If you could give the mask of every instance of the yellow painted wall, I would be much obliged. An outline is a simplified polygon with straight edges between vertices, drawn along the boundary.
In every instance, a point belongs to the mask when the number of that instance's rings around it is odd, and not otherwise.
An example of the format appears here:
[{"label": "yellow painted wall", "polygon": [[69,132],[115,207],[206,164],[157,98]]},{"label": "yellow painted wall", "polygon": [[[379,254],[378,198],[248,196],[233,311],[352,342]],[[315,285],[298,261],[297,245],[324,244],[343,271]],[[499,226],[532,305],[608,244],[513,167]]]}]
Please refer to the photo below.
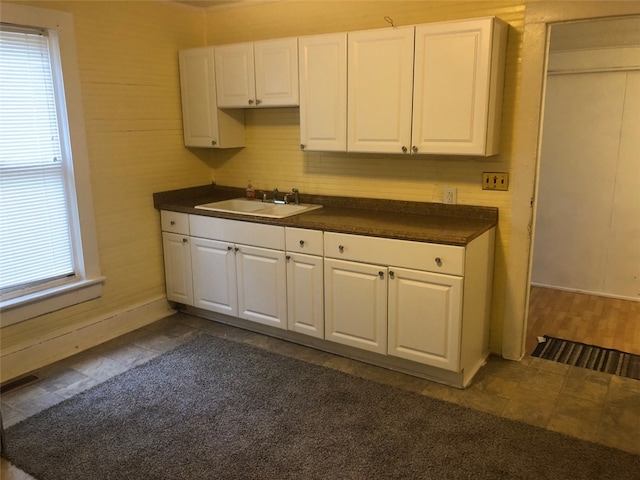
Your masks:
[{"label": "yellow painted wall", "polygon": [[[164,294],[164,277],[158,212],[153,207],[152,192],[203,184],[211,182],[211,169],[195,154],[183,147],[177,50],[203,45],[204,41],[204,15],[203,10],[173,3],[104,1],[74,2],[31,1],[22,4],[71,12],[74,19],[86,130],[101,269],[106,278],[101,298],[4,328],[1,332],[3,354],[70,332],[95,320],[160,297]],[[86,341],[96,344],[108,338],[95,338]]]},{"label": "yellow painted wall", "polygon": [[[637,12],[633,2],[421,1],[304,1],[261,2],[238,7],[205,10],[161,0],[135,1],[38,1],[0,0],[0,16],[5,1],[71,12],[74,16],[101,268],[107,278],[102,298],[1,329],[2,353],[66,335],[94,320],[152,301],[165,293],[158,215],[152,204],[152,192],[209,183],[213,178],[219,183],[243,187],[249,178],[258,189],[298,187],[302,192],[411,200],[440,201],[443,186],[457,186],[459,203],[494,206],[500,208],[491,337],[492,351],[503,351],[503,328],[505,340],[513,339],[508,358],[518,358],[519,340],[526,310],[530,201],[534,186],[546,22]],[[388,27],[383,16],[390,16],[398,26],[489,15],[497,16],[510,24],[506,67],[501,154],[491,158],[300,153],[297,108],[247,111],[247,148],[228,151],[197,151],[183,148],[182,136],[177,51],[184,48],[291,36]],[[479,179],[482,171],[506,171],[512,173],[510,192],[482,192]],[[109,338],[109,334],[87,340],[94,345]],[[522,68],[527,74],[521,76],[521,58],[528,58]],[[529,36],[523,36],[525,18]]]},{"label": "yellow painted wall", "polygon": [[506,275],[505,260],[509,245],[511,208],[511,192],[494,192],[481,190],[482,171],[510,172],[514,155],[514,129],[520,73],[519,57],[521,49],[525,3],[514,2],[388,1],[305,1],[261,3],[237,8],[215,8],[207,10],[207,44],[212,45],[313,34],[390,27],[383,17],[389,16],[397,26],[487,16],[497,16],[509,24],[500,155],[489,157],[416,156],[320,153],[303,153],[300,149],[298,108],[246,110],[246,148],[229,152],[213,152],[211,163],[216,183],[242,187],[250,180],[255,188],[269,190],[278,187],[281,191],[296,187],[302,192],[333,195],[441,202],[443,186],[456,186],[458,203],[499,207],[500,217],[497,239],[493,308],[491,327],[491,349],[498,353],[501,349]]}]

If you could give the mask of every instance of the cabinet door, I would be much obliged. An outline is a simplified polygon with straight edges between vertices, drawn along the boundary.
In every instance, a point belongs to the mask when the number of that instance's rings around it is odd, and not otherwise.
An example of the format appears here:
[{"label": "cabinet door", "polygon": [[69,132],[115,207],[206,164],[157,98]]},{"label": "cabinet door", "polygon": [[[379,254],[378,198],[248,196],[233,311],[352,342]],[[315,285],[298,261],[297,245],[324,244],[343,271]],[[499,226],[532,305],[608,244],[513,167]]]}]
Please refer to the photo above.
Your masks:
[{"label": "cabinet door", "polygon": [[255,82],[253,42],[240,44],[226,45],[215,47],[215,70],[217,102],[219,108],[243,108],[255,105]]},{"label": "cabinet door", "polygon": [[185,146],[198,147],[209,147],[216,146],[218,142],[218,128],[216,110],[217,110],[215,84],[214,61],[214,51],[212,47],[201,48],[179,51],[180,75],[184,139]]},{"label": "cabinet door", "polygon": [[396,153],[409,152],[411,138],[414,26],[348,33],[348,150],[355,152],[373,152]]},{"label": "cabinet door", "polygon": [[299,38],[300,94],[300,117],[301,149],[312,151],[346,151],[347,121],[347,33],[303,37]]},{"label": "cabinet door", "polygon": [[165,232],[162,232],[166,289],[168,300],[188,305],[193,305],[193,294],[192,275],[190,245],[188,236]]},{"label": "cabinet door", "polygon": [[299,254],[288,254],[286,258],[287,264],[287,279],[288,329],[294,331],[320,338],[324,338],[324,314],[323,257]]},{"label": "cabinet door", "polygon": [[244,111],[222,111],[217,108],[215,72],[214,65],[214,49],[209,47],[179,51],[184,140],[185,146],[192,147],[225,148],[243,147],[245,143],[244,130]]},{"label": "cabinet door", "polygon": [[453,371],[459,371],[460,357],[462,281],[461,277],[390,267],[389,275],[388,352],[391,355]]},{"label": "cabinet door", "polygon": [[298,65],[298,44],[297,37],[273,40],[254,42],[255,72],[256,106],[264,107],[281,106],[299,106]]},{"label": "cabinet door", "polygon": [[237,316],[238,310],[234,248],[233,244],[206,239],[191,237],[191,251],[193,270],[194,300],[194,306],[211,311]]},{"label": "cabinet door", "polygon": [[[413,127],[413,153],[467,154],[472,155],[490,155],[498,153],[498,135],[501,107],[504,55],[504,46],[506,42],[506,27],[492,18],[478,20],[447,22],[416,27]],[[497,37],[494,42],[494,29]]]},{"label": "cabinet door", "polygon": [[387,352],[387,268],[374,265],[330,259],[325,259],[325,339],[339,343],[383,354]]},{"label": "cabinet door", "polygon": [[239,317],[259,323],[285,329],[287,328],[286,266],[284,252],[275,250],[239,245],[236,254],[236,263],[238,286],[238,297]]}]

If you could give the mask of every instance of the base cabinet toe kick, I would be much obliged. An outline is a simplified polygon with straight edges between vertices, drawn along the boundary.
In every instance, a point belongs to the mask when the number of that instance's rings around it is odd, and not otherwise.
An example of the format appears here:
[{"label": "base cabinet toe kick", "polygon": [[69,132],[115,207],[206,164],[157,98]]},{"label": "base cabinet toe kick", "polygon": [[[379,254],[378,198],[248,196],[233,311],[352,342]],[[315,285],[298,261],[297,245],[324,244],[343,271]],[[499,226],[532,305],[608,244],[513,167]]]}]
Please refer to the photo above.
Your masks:
[{"label": "base cabinet toe kick", "polygon": [[167,299],[180,305],[185,311],[204,317],[460,388],[467,386],[489,356],[489,332],[495,237],[495,228],[489,229],[464,246],[456,246],[332,232],[189,214],[162,210],[161,218]]}]

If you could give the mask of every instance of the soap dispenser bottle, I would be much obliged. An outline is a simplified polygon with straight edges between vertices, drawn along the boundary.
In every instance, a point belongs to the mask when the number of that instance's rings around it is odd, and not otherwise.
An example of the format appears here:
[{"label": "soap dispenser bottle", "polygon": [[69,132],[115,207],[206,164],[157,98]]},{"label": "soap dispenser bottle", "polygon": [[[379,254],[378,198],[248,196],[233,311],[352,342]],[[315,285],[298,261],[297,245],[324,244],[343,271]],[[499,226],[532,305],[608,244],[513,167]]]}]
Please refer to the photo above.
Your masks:
[{"label": "soap dispenser bottle", "polygon": [[253,200],[255,197],[255,191],[252,186],[251,181],[249,181],[246,190],[246,196],[247,200]]}]

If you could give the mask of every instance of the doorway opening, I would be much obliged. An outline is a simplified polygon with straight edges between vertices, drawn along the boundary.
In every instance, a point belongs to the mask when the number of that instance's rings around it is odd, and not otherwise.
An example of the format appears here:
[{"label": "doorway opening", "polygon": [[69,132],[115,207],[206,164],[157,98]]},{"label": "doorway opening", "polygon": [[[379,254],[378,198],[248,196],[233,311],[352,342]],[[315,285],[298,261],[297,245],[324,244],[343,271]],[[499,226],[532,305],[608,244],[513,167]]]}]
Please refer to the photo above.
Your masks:
[{"label": "doorway opening", "polygon": [[640,16],[598,19],[551,25],[538,176],[531,280],[525,354],[531,354],[540,336],[548,335],[640,355],[640,139],[637,134],[640,127]]}]

